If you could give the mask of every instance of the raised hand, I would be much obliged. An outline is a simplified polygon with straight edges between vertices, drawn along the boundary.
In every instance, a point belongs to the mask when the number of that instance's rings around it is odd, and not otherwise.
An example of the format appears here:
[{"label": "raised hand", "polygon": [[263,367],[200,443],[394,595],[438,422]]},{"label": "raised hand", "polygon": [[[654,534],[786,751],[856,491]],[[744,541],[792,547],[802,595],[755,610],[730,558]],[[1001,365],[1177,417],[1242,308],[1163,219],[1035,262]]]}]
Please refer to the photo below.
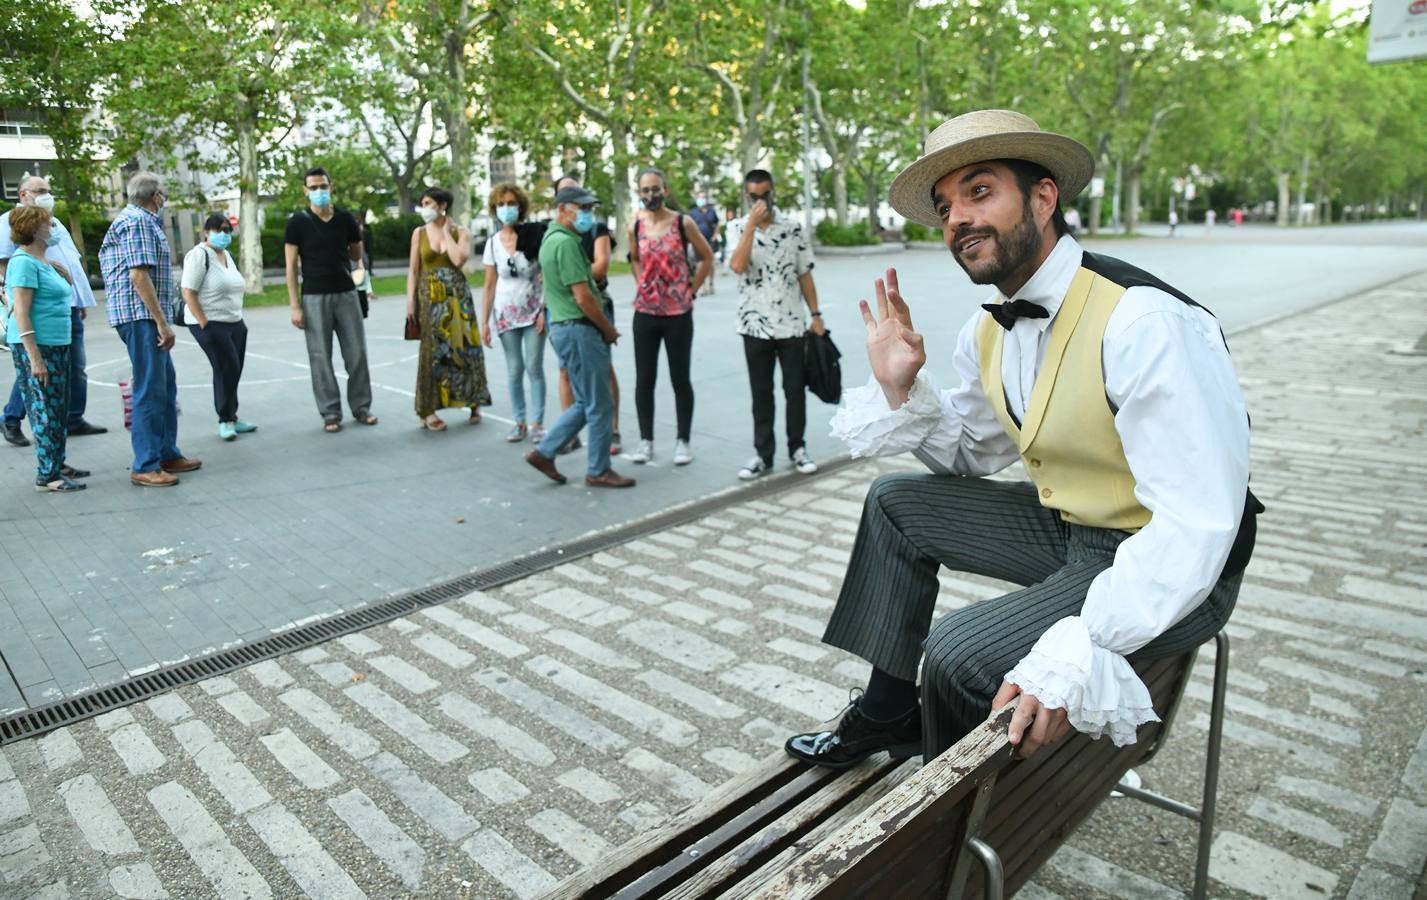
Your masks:
[{"label": "raised hand", "polygon": [[923,337],[913,329],[909,308],[901,296],[895,268],[888,268],[885,281],[878,278],[875,283],[877,314],[875,318],[866,299],[859,302],[867,334],[867,348],[873,375],[881,386],[890,406],[895,409],[904,404],[919,372],[926,362]]}]

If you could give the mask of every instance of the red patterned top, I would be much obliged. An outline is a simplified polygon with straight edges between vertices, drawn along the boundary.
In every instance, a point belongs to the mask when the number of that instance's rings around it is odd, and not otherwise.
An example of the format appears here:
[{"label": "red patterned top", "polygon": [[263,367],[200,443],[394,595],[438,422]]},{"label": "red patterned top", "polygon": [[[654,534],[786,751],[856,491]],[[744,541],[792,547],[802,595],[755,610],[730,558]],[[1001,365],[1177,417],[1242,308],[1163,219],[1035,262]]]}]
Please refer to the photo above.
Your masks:
[{"label": "red patterned top", "polygon": [[639,259],[641,266],[641,273],[633,303],[634,311],[657,316],[675,316],[690,312],[693,306],[692,275],[685,248],[686,242],[680,231],[684,217],[680,215],[666,233],[657,238],[651,238],[642,224],[638,231]]}]

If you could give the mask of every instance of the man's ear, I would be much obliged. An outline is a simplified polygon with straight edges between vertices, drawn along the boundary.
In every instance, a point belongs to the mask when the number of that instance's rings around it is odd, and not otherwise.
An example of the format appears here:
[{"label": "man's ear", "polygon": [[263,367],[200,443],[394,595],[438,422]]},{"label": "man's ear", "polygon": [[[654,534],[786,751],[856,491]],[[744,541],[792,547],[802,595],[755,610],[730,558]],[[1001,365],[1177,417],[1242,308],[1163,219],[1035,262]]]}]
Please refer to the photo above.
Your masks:
[{"label": "man's ear", "polygon": [[1057,184],[1050,178],[1042,178],[1035,187],[1035,210],[1037,222],[1043,227],[1049,222],[1058,206],[1059,202],[1059,193]]}]

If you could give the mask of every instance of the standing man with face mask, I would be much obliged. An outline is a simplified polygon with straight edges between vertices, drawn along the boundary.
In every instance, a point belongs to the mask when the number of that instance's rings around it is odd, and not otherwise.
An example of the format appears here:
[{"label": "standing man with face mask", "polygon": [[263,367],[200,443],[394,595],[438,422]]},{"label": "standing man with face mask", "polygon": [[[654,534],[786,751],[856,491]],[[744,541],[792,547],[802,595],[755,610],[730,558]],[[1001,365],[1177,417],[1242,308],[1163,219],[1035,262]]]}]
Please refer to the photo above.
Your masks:
[{"label": "standing man with face mask", "polygon": [[528,463],[561,485],[567,480],[557,469],[554,461],[560,447],[589,423],[586,486],[622,488],[634,486],[635,480],[617,474],[610,465],[611,399],[609,384],[610,348],[621,336],[604,312],[590,263],[581,247],[580,236],[594,229],[596,197],[582,187],[570,186],[556,192],[556,217],[550,224],[539,254],[551,340],[574,391],[574,403],[564,411],[537,447],[525,455]]},{"label": "standing man with face mask", "polygon": [[[88,309],[95,305],[95,299],[83,267],[83,260],[72,237],[58,219],[53,219],[46,259],[71,282],[71,351],[69,367],[69,394],[67,432],[69,436],[104,434],[108,429],[93,425],[84,419],[87,400],[87,384],[84,324]],[[3,437],[9,444],[26,447],[29,443],[20,426],[25,410],[18,383],[13,388],[3,413]],[[19,191],[20,206],[35,206],[48,211],[53,210],[55,199],[48,181],[40,176],[30,176],[22,181]],[[0,219],[0,286],[4,285],[6,268],[17,248],[11,238],[8,211]]]},{"label": "standing man with face mask", "polygon": [[[705,191],[698,191],[695,196],[694,207],[690,214],[700,232],[715,254],[722,260],[722,249],[719,235],[720,215]],[[715,290],[714,280],[716,266],[710,270],[701,294],[713,294]]]},{"label": "standing man with face mask", "polygon": [[[754,169],[746,174],[744,184],[750,214],[727,224],[727,239],[733,250],[729,265],[738,278],[737,331],[742,335],[752,397],[756,456],[737,472],[740,479],[753,480],[772,470],[775,450],[773,376],[775,365],[781,368],[788,452],[797,471],[806,475],[818,471],[805,446],[806,395],[804,378],[803,339],[808,329],[821,336],[824,332],[812,271],[814,264],[810,238],[793,218],[775,214],[773,178],[766,170]],[[811,316],[811,325],[804,315],[804,303]]]},{"label": "standing man with face mask", "polygon": [[[360,231],[352,214],[332,204],[332,183],[325,169],[316,166],[304,174],[304,188],[309,206],[289,217],[284,234],[286,273],[292,324],[305,333],[314,396],[327,433],[340,432],[342,419],[341,394],[333,369],[332,346],[334,332],[339,343],[348,377],[347,401],[354,418],[362,425],[376,425],[379,419],[371,413],[372,391],[367,359],[363,315],[352,272],[353,264],[361,265],[363,248]],[[301,269],[301,291],[299,295],[299,260]]]},{"label": "standing man with face mask", "polygon": [[178,474],[195,471],[201,467],[201,461],[184,457],[177,446],[177,394],[176,375],[171,353],[176,339],[170,323],[176,302],[170,249],[159,214],[167,198],[163,183],[155,174],[141,171],[132,176],[127,185],[128,206],[111,222],[98,255],[106,292],[106,317],[125,344],[132,367],[132,414],[131,439],[134,455],[130,482],[142,487],[166,487],[178,484]]}]

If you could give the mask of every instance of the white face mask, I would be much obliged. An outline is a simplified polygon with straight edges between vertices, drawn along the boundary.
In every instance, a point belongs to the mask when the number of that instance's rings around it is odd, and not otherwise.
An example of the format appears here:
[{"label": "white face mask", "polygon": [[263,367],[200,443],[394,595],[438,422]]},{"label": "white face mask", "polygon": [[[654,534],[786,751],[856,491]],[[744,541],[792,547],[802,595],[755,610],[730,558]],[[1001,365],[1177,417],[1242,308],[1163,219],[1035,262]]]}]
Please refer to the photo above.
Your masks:
[{"label": "white face mask", "polygon": [[48,211],[53,209],[56,201],[52,193],[46,193],[35,196],[34,201],[34,206]]},{"label": "white face mask", "polygon": [[432,223],[441,215],[440,211],[436,208],[428,206],[421,206],[416,209],[418,213],[426,224]]}]

